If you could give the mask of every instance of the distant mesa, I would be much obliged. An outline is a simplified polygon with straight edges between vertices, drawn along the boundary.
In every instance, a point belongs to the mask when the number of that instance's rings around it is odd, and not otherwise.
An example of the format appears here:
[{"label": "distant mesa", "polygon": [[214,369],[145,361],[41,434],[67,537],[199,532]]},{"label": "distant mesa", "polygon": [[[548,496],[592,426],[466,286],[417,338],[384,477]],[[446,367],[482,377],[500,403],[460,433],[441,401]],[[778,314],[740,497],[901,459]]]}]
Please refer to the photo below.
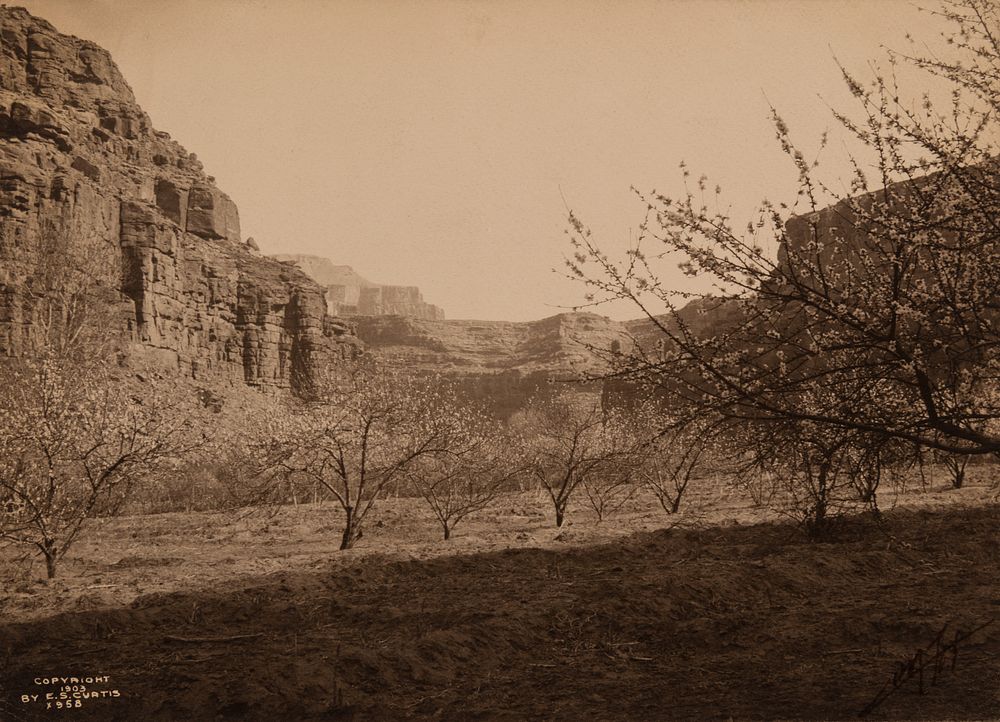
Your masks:
[{"label": "distant mesa", "polygon": [[462,320],[437,321],[406,318],[358,318],[355,323],[357,334],[367,347],[391,364],[428,372],[452,375],[489,374],[516,372],[523,375],[537,373],[549,378],[570,378],[589,373],[598,373],[607,369],[607,355],[614,349],[626,350],[632,345],[624,324],[596,314],[576,312],[559,314],[535,321],[522,322]]},{"label": "distant mesa", "polygon": [[335,316],[384,316],[395,315],[424,320],[442,320],[446,317],[442,308],[424,301],[419,287],[377,284],[367,280],[355,272],[350,266],[333,264],[328,258],[310,255],[277,254],[270,257],[285,263],[293,263],[325,289],[328,313]]},{"label": "distant mesa", "polygon": [[591,313],[568,312],[529,322],[466,320],[428,320],[394,316],[370,316],[353,319],[355,331],[367,350],[391,367],[418,373],[447,378],[456,383],[465,397],[484,402],[500,415],[509,415],[517,411],[531,396],[552,394],[562,390],[597,397],[602,393],[601,381],[568,384],[562,382],[575,381],[606,372],[610,358],[616,351],[631,351],[632,341],[625,324]]},{"label": "distant mesa", "polygon": [[529,322],[466,320],[445,320],[443,310],[425,302],[418,287],[381,285],[369,281],[349,266],[335,264],[327,258],[312,255],[277,254],[270,257],[300,269],[325,289],[329,315],[351,317],[351,325],[367,349],[390,365],[425,373],[461,377],[506,374],[544,378],[574,378],[607,370],[608,354],[631,348],[632,338],[626,325],[593,313],[568,312]]}]

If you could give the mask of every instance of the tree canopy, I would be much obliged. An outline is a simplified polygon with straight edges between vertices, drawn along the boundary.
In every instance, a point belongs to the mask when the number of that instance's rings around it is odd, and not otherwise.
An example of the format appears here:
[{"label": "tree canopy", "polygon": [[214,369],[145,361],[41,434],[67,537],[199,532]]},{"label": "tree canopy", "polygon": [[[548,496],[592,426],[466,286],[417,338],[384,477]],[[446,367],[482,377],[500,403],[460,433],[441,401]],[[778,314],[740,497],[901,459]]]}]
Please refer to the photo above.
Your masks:
[{"label": "tree canopy", "polygon": [[[778,111],[773,112],[777,139],[795,167],[807,212],[793,215],[787,207],[764,202],[753,218],[741,224],[728,217],[719,189],[683,170],[687,192],[679,198],[641,193],[647,211],[638,242],[620,259],[611,258],[576,215],[570,216],[573,253],[567,261],[570,274],[589,285],[595,303],[624,298],[639,307],[663,342],[653,348],[640,346],[619,357],[617,375],[670,395],[695,418],[710,414],[761,424],[805,424],[839,433],[844,431],[962,454],[1000,453],[1000,177],[997,150],[1000,98],[1000,14],[994,1],[971,0],[945,5],[936,13],[946,25],[947,58],[924,51],[909,54],[889,51],[888,69],[864,83],[840,68],[857,105],[854,111],[832,111],[855,142],[844,192],[836,192],[794,143]],[[925,95],[909,100],[897,82],[895,69],[903,63],[947,81],[951,92],[945,107]],[[685,273],[712,281],[710,294],[680,293],[663,280],[663,260],[677,262]],[[697,313],[683,308],[692,297],[700,299]],[[708,314],[716,323],[697,323],[694,316]],[[836,200],[824,208],[822,197]]]}]

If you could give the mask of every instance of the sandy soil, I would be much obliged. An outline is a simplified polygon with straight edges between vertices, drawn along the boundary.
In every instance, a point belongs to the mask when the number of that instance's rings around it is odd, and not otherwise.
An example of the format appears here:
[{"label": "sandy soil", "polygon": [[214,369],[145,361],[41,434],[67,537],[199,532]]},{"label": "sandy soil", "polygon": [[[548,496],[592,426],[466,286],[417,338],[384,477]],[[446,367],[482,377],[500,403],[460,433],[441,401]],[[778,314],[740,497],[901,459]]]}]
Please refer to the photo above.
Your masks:
[{"label": "sandy soil", "polygon": [[[800,531],[733,496],[706,488],[693,495],[683,514],[670,518],[643,496],[622,514],[600,524],[578,503],[564,529],[554,529],[544,498],[532,493],[510,498],[459,526],[453,539],[445,543],[429,514],[414,500],[388,500],[380,506],[357,550],[338,552],[339,523],[334,506],[310,505],[283,509],[271,518],[216,514],[170,514],[97,521],[50,584],[40,579],[41,567],[0,591],[0,715],[15,719],[61,717],[95,719],[436,719],[847,719],[855,716],[891,679],[897,664],[924,648],[931,657],[937,633],[946,625],[945,642],[1000,616],[1000,515],[987,479],[979,474],[963,489],[913,489],[898,501],[883,527],[864,517],[846,521],[829,542],[810,542]],[[985,719],[1000,716],[1000,619],[959,643],[957,659],[949,652],[934,684],[928,666],[921,695],[917,678],[907,680],[873,712],[873,719]],[[87,687],[107,694],[70,710],[45,710],[44,692],[57,694],[65,683],[36,684],[36,679],[101,677]],[[22,704],[23,695],[40,694],[40,700]]]}]

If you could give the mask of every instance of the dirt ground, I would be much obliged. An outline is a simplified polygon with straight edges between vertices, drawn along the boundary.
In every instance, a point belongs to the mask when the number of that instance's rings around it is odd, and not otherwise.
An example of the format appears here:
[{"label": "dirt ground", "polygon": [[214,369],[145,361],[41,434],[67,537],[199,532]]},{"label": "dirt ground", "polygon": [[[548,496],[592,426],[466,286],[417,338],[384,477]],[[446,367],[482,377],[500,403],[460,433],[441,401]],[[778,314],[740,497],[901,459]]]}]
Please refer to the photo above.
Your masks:
[{"label": "dirt ground", "polygon": [[[58,580],[45,582],[41,565],[0,589],[0,717],[14,719],[408,719],[852,719],[891,683],[900,663],[916,660],[870,719],[988,719],[1000,717],[1000,619],[1000,514],[989,475],[978,474],[960,491],[933,484],[890,500],[883,526],[864,516],[845,521],[826,542],[809,541],[799,529],[733,495],[696,488],[681,514],[670,518],[647,497],[636,498],[623,513],[600,524],[578,501],[563,529],[555,529],[544,497],[531,492],[508,498],[462,524],[448,543],[416,499],[387,500],[377,508],[357,549],[339,552],[339,519],[332,505],[301,505],[268,517],[228,514],[168,514],[97,521],[64,562]],[[52,710],[62,689],[76,707]],[[0,562],[16,572],[9,550]]]}]

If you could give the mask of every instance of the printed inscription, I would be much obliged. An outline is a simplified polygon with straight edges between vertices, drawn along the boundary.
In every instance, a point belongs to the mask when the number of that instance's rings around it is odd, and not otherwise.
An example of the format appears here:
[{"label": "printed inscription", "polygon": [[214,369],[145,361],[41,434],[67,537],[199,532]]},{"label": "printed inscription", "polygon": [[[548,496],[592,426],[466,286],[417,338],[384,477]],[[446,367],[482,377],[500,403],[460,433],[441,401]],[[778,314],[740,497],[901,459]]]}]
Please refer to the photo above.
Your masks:
[{"label": "printed inscription", "polygon": [[81,708],[99,700],[118,698],[122,696],[118,689],[108,687],[111,681],[109,675],[92,675],[88,676],[36,676],[33,681],[35,687],[29,691],[20,695],[20,700],[23,705],[42,706],[48,710],[67,710]]}]

